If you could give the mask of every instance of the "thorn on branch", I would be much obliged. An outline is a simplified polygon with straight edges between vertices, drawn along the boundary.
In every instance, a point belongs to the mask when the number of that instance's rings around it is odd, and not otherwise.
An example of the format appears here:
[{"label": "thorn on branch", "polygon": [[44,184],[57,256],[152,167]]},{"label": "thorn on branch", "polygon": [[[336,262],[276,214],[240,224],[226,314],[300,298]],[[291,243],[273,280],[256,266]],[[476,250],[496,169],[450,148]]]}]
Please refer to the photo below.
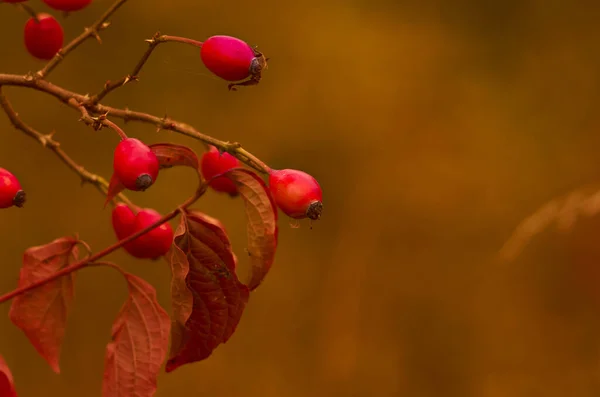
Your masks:
[{"label": "thorn on branch", "polygon": [[157,133],[161,131],[163,129],[167,130],[171,130],[176,127],[175,126],[174,122],[172,121],[171,120],[167,114],[165,114],[165,116],[161,119],[161,123],[157,126],[157,130],[156,131]]},{"label": "thorn on branch", "polygon": [[39,139],[43,147],[49,147],[56,148],[60,146],[60,144],[52,139],[56,132],[55,130],[54,130],[48,134],[40,136],[40,138]]},{"label": "thorn on branch", "polygon": [[150,46],[154,45],[160,40],[161,34],[160,32],[156,32],[151,39],[146,39],[145,42],[147,42]]},{"label": "thorn on branch", "polygon": [[99,44],[102,44],[102,40],[99,35],[97,28],[87,27],[83,29],[86,35],[92,36],[97,40]]},{"label": "thorn on branch", "polygon": [[241,143],[237,142],[228,142],[227,145],[227,152],[235,152],[236,150],[237,149],[242,147]]}]

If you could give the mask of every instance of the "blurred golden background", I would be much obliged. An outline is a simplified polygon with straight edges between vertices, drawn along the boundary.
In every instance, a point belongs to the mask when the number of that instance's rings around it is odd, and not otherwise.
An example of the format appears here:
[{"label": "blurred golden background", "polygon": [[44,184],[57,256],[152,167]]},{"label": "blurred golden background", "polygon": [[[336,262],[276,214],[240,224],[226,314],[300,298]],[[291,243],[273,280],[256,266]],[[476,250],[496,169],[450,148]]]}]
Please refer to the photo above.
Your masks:
[{"label": "blurred golden background", "polygon": [[[519,221],[551,198],[599,180],[600,5],[596,1],[505,0],[412,1],[388,0],[215,2],[184,0],[130,0],[111,20],[114,26],[102,33],[103,45],[88,41],[51,75],[51,81],[79,92],[97,92],[107,79],[116,79],[131,71],[155,31],[202,40],[214,34],[230,34],[257,46],[272,59],[260,85],[231,92],[202,66],[197,49],[173,43],[159,47],[142,72],[140,81],[115,92],[104,103],[174,117],[220,139],[238,141],[274,168],[299,168],[317,177],[324,190],[324,217],[310,229],[307,221],[295,230],[282,215],[279,252],[265,284],[252,297],[235,336],[208,359],[160,376],[158,396],[409,397],[600,396],[600,250],[596,243],[600,229],[597,217],[579,222],[571,233],[548,232],[534,240],[514,263],[498,264],[493,258]],[[5,115],[0,115],[0,165],[17,174],[28,194],[26,208],[0,211],[1,292],[15,287],[23,250],[76,232],[96,250],[116,241],[101,197],[92,186],[79,187],[79,179],[49,151],[11,127]],[[124,282],[107,269],[88,269],[78,274],[75,303],[62,352],[62,375],[55,375],[8,319],[9,304],[0,306],[0,351],[13,371],[20,396],[100,396],[105,347],[113,320],[125,296]],[[96,132],[77,121],[79,115],[46,95],[26,89],[5,89],[23,119],[46,134],[54,130],[64,149],[93,172],[110,177],[116,134],[107,130]],[[0,5],[0,72],[37,71],[43,64],[25,53],[21,31],[27,16],[12,6]],[[187,169],[166,170],[150,191],[128,195],[137,203],[166,213],[193,191],[195,176]],[[210,192],[195,207],[224,221],[239,255],[246,245],[242,203]],[[137,260],[120,252],[109,258],[155,284],[162,304],[170,311],[168,265]],[[165,141],[184,143],[201,152],[203,144],[147,125],[128,123],[125,131],[150,143]],[[95,0],[89,8],[61,20],[69,40],[107,8],[113,0]],[[29,1],[36,10],[49,10],[39,1]]]}]

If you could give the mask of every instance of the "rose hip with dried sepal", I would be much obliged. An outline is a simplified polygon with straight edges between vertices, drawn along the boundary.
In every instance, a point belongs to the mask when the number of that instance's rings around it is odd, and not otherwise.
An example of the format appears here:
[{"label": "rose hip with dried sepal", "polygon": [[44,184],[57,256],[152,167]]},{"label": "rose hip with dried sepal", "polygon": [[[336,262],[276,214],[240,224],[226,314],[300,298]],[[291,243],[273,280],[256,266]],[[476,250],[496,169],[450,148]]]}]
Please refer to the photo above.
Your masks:
[{"label": "rose hip with dried sepal", "polygon": [[203,178],[210,182],[209,186],[216,191],[219,192],[227,193],[231,196],[237,196],[238,192],[236,185],[231,179],[223,176],[211,180],[215,176],[221,174],[233,168],[240,167],[241,165],[240,161],[235,157],[228,153],[220,153],[218,149],[211,145],[208,151],[203,154],[200,165]]},{"label": "rose hip with dried sepal", "polygon": [[156,181],[159,171],[159,162],[154,152],[145,144],[139,140],[134,138],[125,138],[117,146],[114,153],[113,168],[116,176],[126,188],[135,191],[143,191],[147,189]]},{"label": "rose hip with dried sepal", "polygon": [[10,172],[4,168],[0,168],[0,208],[8,208],[14,206],[21,208],[25,202],[26,196],[17,178]]},{"label": "rose hip with dried sepal", "polygon": [[[166,254],[170,248],[174,236],[172,228],[170,224],[166,222],[133,240],[123,246],[126,251],[133,256],[140,259],[155,259]],[[118,239],[121,240],[150,226],[161,219],[161,215],[157,211],[148,208],[138,210],[136,215],[130,207],[123,203],[119,203],[113,210],[112,215],[112,222],[113,228]]]},{"label": "rose hip with dried sepal", "polygon": [[62,48],[64,39],[64,33],[61,24],[52,16],[46,13],[39,13],[36,18],[32,17],[26,22],[24,30],[24,40],[26,48],[31,55],[39,59],[48,60],[54,57],[58,51]]},{"label": "rose hip with dried sepal", "polygon": [[282,170],[271,170],[269,176],[269,188],[272,196],[276,204],[284,213],[292,218],[299,219],[308,218],[314,220],[318,220],[322,212],[322,191],[320,186],[314,177],[302,171],[290,169]]},{"label": "rose hip with dried sepal", "polygon": [[217,35],[209,38],[202,44],[200,54],[204,65],[213,73],[224,80],[231,81],[239,81],[249,78],[247,81],[236,84],[230,84],[228,88],[232,89],[234,85],[250,85],[257,84],[260,80],[262,76],[262,72],[267,66],[267,60],[264,55],[254,49],[244,41],[234,37],[222,35]]},{"label": "rose hip with dried sepal", "polygon": [[43,0],[48,6],[56,10],[68,12],[77,11],[82,9],[86,7],[90,4],[92,0]]}]

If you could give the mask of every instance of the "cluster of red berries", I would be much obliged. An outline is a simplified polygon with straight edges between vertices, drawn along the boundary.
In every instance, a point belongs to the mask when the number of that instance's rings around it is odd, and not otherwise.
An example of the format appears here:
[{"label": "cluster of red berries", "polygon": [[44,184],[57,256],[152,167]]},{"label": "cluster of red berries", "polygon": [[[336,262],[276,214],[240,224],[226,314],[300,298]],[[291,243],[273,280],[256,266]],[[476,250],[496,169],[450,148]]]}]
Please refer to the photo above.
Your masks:
[{"label": "cluster of red berries", "polygon": [[[319,219],[322,211],[322,191],[317,181],[311,175],[297,170],[286,169],[282,170],[271,170],[269,176],[269,184],[272,197],[279,208],[290,217],[297,219],[309,218],[315,220]],[[158,159],[150,147],[134,137],[121,140],[115,150],[113,163],[114,175],[128,190],[141,191],[148,189],[157,179],[160,167]],[[242,166],[241,162],[229,153],[221,153],[215,146],[210,146],[208,151],[204,153],[200,161],[200,170],[203,177],[214,191],[229,194],[232,198],[239,195],[236,183],[224,174],[228,171]],[[112,215],[112,224],[118,239],[122,239],[142,230],[160,219],[161,215],[152,209],[139,210],[120,203],[114,209]],[[171,245],[173,234],[172,227],[166,223],[133,240],[123,247],[133,256],[139,258],[157,258],[167,253]]]},{"label": "cluster of red berries", "polygon": [[[314,220],[320,219],[322,209],[322,191],[316,179],[302,171],[290,169],[269,171],[269,188],[276,205],[287,215],[295,219],[308,218]],[[154,184],[158,176],[160,167],[158,159],[152,149],[141,141],[134,138],[125,138],[119,143],[114,151],[113,164],[114,175],[125,188],[135,191],[144,191]],[[231,169],[241,167],[241,162],[229,153],[221,153],[215,146],[210,146],[208,151],[203,154],[200,164],[202,176],[206,179],[213,190],[235,197],[239,194],[236,183],[224,174]],[[116,206],[112,213],[112,225],[118,240],[124,239],[150,226],[162,217],[158,212],[150,208],[143,209],[133,208],[121,203]],[[167,222],[124,245],[126,251],[136,258],[157,258],[166,254],[170,248],[174,234],[172,228]],[[7,208],[13,206],[22,207],[25,201],[25,194],[17,178],[7,170],[0,168],[0,208]]]},{"label": "cluster of red berries", "polygon": [[[121,140],[115,149],[113,159],[113,165],[114,177],[127,189],[135,191],[144,191],[154,184],[158,176],[160,165],[156,155],[151,148],[138,139],[132,138],[126,138]],[[120,202],[112,211],[112,224],[117,238],[121,240],[150,226],[161,219],[161,214],[150,208],[143,209],[132,208]],[[172,228],[167,222],[124,245],[124,249],[134,257],[142,259],[156,259],[166,254],[170,247],[174,236]]]},{"label": "cluster of red berries", "polygon": [[[36,16],[32,16],[26,23],[24,29],[24,39],[25,47],[31,55],[39,59],[46,60],[51,59],[62,47],[64,43],[64,33],[61,25],[56,18],[47,13],[37,13]],[[92,0],[43,0],[43,2],[54,10],[66,12],[71,12],[80,10],[88,6]],[[22,3],[27,0],[0,0],[0,2],[13,3]]]},{"label": "cluster of red berries", "polygon": [[[248,85],[258,83],[267,60],[262,54],[242,40],[230,36],[216,35],[201,43],[193,42],[201,47],[200,54],[203,63],[212,73],[225,80],[234,82],[250,78],[245,82],[228,85],[230,89],[235,85]],[[295,219],[308,218],[314,220],[320,219],[322,208],[322,191],[317,181],[310,175],[299,170],[286,169],[282,170],[269,170],[269,186],[274,202],[285,214]],[[124,188],[135,191],[144,191],[154,184],[159,174],[160,163],[152,149],[138,139],[124,137],[114,150],[113,165],[113,181],[120,183]],[[29,19],[25,26],[25,45],[32,56],[42,59],[50,59],[62,48],[64,36],[60,23],[49,14],[42,13]],[[237,184],[224,174],[231,169],[241,167],[241,162],[229,153],[222,153],[213,146],[201,157],[200,166],[202,175],[212,189],[235,197],[239,195]],[[121,240],[143,230],[159,220],[162,216],[153,209],[131,208],[124,204],[118,204],[112,212],[112,223],[116,236]],[[170,225],[166,223],[124,245],[125,250],[136,258],[157,258],[166,254],[172,243],[173,231]],[[15,206],[21,207],[25,200],[25,195],[17,179],[6,170],[0,169],[0,208]],[[71,12],[85,8],[93,0],[43,0],[47,5],[56,10]],[[0,0],[9,3],[20,3],[26,0]]]}]

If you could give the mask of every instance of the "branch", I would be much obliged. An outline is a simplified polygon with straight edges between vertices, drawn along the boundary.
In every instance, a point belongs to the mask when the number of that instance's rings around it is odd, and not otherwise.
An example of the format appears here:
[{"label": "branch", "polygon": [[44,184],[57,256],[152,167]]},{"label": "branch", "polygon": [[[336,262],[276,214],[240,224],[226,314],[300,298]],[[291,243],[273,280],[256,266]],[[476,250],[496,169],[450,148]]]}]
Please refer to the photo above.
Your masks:
[{"label": "branch", "polygon": [[117,0],[99,19],[90,26],[85,28],[83,32],[64,47],[46,64],[44,68],[40,70],[36,73],[36,77],[43,80],[53,69],[59,65],[64,58],[81,44],[89,38],[94,37],[101,43],[101,40],[98,32],[106,28],[111,24],[105,21],[112,16],[127,0]]},{"label": "branch", "polygon": [[[43,146],[53,151],[67,166],[81,177],[83,183],[89,183],[95,186],[103,195],[107,194],[109,184],[105,179],[98,175],[92,173],[88,171],[82,166],[77,163],[60,148],[60,143],[53,139],[53,133],[45,135],[32,128],[21,120],[2,90],[2,86],[0,84],[0,105],[7,115],[13,126],[39,142]],[[129,205],[133,205],[129,199],[123,194],[118,195],[120,200]]]},{"label": "branch", "polygon": [[225,142],[201,133],[188,124],[172,120],[167,117],[158,117],[147,113],[132,111],[128,109],[120,109],[98,104],[89,104],[89,97],[74,92],[53,84],[45,80],[35,79],[30,76],[24,76],[8,74],[0,74],[0,85],[22,86],[44,92],[53,96],[80,112],[80,105],[84,105],[88,112],[95,114],[107,114],[128,121],[136,121],[154,125],[160,129],[170,130],[193,138],[214,146],[223,151],[229,153],[256,170],[263,173],[270,173],[270,167],[248,151],[242,148],[241,144],[236,142]]},{"label": "branch", "polygon": [[181,212],[183,212],[203,195],[206,190],[206,185],[201,185],[195,194],[174,210],[164,216],[156,222],[124,239],[121,240],[97,253],[70,265],[51,275],[41,280],[19,288],[0,296],[0,303],[3,303],[32,290],[64,276],[92,265],[96,261],[106,256],[120,248],[124,245],[144,234],[154,229],[176,217]]},{"label": "branch", "polygon": [[111,121],[106,118],[107,114],[103,114],[96,117],[92,117],[84,106],[72,98],[68,103],[73,107],[77,107],[80,111],[82,115],[79,121],[83,121],[86,125],[91,126],[94,130],[99,131],[103,127],[107,127],[115,131],[120,137],[123,140],[128,138],[126,134],[118,125]]},{"label": "branch", "polygon": [[131,73],[118,80],[113,82],[109,81],[105,84],[103,90],[89,99],[88,103],[94,105],[99,102],[111,92],[125,85],[130,82],[139,80],[139,73],[157,46],[162,43],[169,42],[177,42],[194,45],[199,48],[202,44],[202,42],[190,39],[180,37],[161,35],[159,31],[151,39],[145,40],[150,45]]},{"label": "branch", "polygon": [[193,127],[184,123],[172,120],[167,117],[158,117],[147,113],[132,111],[128,109],[120,109],[98,104],[87,108],[92,112],[98,114],[108,114],[114,117],[120,118],[126,121],[136,121],[154,125],[159,129],[170,130],[204,142],[204,143],[215,146],[222,151],[229,153],[256,170],[263,173],[269,173],[271,168],[255,156],[243,148],[239,142],[228,142],[222,141],[205,134],[202,134]]}]

